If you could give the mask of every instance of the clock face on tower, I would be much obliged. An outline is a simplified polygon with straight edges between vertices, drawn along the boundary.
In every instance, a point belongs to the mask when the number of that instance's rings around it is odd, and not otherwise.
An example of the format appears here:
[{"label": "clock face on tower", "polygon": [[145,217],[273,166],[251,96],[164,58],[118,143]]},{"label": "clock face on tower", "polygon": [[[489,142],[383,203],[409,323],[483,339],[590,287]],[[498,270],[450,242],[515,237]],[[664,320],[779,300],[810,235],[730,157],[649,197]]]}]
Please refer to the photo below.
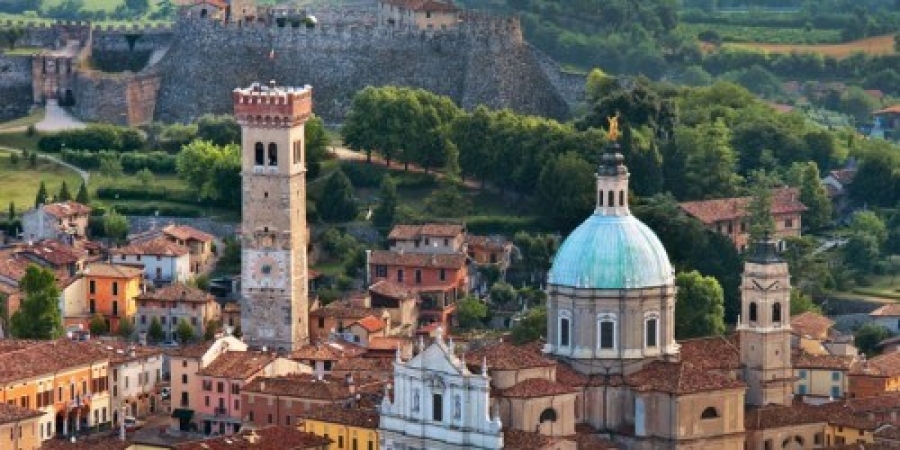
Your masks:
[{"label": "clock face on tower", "polygon": [[251,251],[248,251],[248,262],[247,266],[248,272],[243,281],[251,288],[263,288],[282,289],[286,288],[287,271],[286,258],[284,253],[275,251]]}]

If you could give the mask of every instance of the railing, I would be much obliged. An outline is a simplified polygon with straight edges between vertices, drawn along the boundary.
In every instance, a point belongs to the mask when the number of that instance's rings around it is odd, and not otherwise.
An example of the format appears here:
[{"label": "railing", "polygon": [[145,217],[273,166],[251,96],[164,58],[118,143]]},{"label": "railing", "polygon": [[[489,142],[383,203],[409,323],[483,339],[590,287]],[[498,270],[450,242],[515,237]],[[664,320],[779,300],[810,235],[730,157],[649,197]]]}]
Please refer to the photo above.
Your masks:
[{"label": "railing", "polygon": [[217,416],[224,416],[229,415],[228,412],[227,408],[222,407],[218,407],[214,409],[214,414]]}]

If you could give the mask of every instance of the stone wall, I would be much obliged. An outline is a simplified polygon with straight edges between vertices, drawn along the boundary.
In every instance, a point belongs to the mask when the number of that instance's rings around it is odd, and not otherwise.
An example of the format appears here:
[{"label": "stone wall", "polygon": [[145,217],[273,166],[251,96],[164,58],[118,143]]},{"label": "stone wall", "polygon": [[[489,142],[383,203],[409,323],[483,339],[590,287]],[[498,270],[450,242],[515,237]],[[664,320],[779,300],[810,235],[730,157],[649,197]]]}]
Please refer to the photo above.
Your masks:
[{"label": "stone wall", "polygon": [[76,75],[74,113],[83,120],[110,123],[120,125],[143,125],[151,122],[154,113],[160,78],[158,74],[152,71],[136,74],[129,72],[121,74],[112,74],[89,70],[79,70]]},{"label": "stone wall", "polygon": [[27,115],[32,104],[32,56],[7,56],[0,53],[0,100],[0,122]]},{"label": "stone wall", "polygon": [[523,42],[517,20],[509,19],[472,20],[456,30],[431,32],[406,31],[375,27],[322,26],[317,28],[271,28],[263,26],[225,26],[211,21],[183,20],[177,26],[171,48],[158,66],[162,79],[156,118],[163,121],[189,121],[209,112],[223,114],[231,113],[231,89],[274,78],[282,85],[313,85],[317,113],[330,122],[340,122],[346,114],[355,93],[366,86],[398,85],[423,88],[452,98],[463,107],[470,108],[483,104],[495,108],[509,107],[521,112],[561,118],[569,116],[570,106],[545,74],[531,49]]}]

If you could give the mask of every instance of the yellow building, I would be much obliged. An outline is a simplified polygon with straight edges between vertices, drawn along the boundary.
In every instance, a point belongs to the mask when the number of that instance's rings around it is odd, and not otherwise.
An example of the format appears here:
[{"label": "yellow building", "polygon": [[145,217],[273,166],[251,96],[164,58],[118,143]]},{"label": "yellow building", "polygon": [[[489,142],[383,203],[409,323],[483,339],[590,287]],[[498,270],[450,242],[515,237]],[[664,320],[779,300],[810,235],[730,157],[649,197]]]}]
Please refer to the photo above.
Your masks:
[{"label": "yellow building", "polygon": [[826,428],[826,445],[861,444],[866,444],[875,442],[874,433],[878,427],[878,422],[866,418],[837,413],[829,417],[829,422]]},{"label": "yellow building", "polygon": [[135,299],[142,291],[143,269],[129,266],[101,263],[93,263],[84,272],[88,310],[91,315],[98,314],[102,315],[107,321],[109,331],[114,332],[118,329],[118,325],[121,320],[131,320],[136,311],[136,304]]},{"label": "yellow building", "polygon": [[381,0],[379,8],[379,21],[383,25],[399,28],[426,30],[444,30],[458,27],[461,10],[450,2],[431,0]]},{"label": "yellow building", "polygon": [[299,424],[299,429],[333,440],[328,450],[379,450],[378,437],[379,416],[376,411],[369,409],[347,408],[340,405],[324,405],[305,412]]},{"label": "yellow building", "polygon": [[40,426],[39,419],[43,414],[39,411],[29,408],[25,408],[11,404],[4,403],[0,405],[0,448],[12,450],[38,450],[41,446],[41,441],[38,435]]},{"label": "yellow building", "polygon": [[794,389],[794,394],[804,397],[808,400],[818,399],[824,401],[831,399],[837,399],[847,395],[848,383],[848,374],[852,365],[854,364],[855,358],[850,356],[828,355],[816,355],[800,351],[793,354],[792,360],[795,378]]}]

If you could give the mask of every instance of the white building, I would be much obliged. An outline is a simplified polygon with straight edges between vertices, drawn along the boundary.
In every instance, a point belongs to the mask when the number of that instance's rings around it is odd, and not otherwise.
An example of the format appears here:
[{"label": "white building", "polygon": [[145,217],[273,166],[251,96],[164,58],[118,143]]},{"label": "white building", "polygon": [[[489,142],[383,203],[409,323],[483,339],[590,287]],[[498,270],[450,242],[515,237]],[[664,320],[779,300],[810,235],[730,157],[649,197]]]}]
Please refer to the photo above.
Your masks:
[{"label": "white building", "polygon": [[187,247],[174,243],[163,237],[137,243],[111,250],[112,262],[122,264],[143,267],[145,278],[159,284],[187,281],[190,277],[190,255]]},{"label": "white building", "polygon": [[65,235],[72,235],[78,237],[84,237],[87,229],[91,208],[85,205],[72,201],[66,201],[52,204],[40,205],[25,212],[22,217],[23,239],[30,241],[36,241],[44,239],[58,239]]},{"label": "white building", "polygon": [[883,326],[888,329],[894,334],[900,333],[900,304],[889,304],[881,307],[870,313],[870,316],[876,324]]},{"label": "white building", "polygon": [[126,406],[125,416],[144,417],[160,408],[159,399],[157,395],[157,386],[162,380],[163,356],[161,350],[152,347],[102,343],[110,354],[110,364],[108,374],[110,389],[110,405],[114,424],[120,420],[123,411],[121,407]]},{"label": "white building", "polygon": [[394,450],[414,448],[443,449],[498,449],[504,447],[501,421],[498,416],[490,412],[490,378],[485,370],[480,374],[471,373],[463,361],[454,354],[454,344],[444,342],[441,329],[437,329],[435,342],[407,362],[403,362],[398,355],[394,367],[394,389],[393,402],[390,395],[385,396],[380,408],[380,447],[384,450]]}]

